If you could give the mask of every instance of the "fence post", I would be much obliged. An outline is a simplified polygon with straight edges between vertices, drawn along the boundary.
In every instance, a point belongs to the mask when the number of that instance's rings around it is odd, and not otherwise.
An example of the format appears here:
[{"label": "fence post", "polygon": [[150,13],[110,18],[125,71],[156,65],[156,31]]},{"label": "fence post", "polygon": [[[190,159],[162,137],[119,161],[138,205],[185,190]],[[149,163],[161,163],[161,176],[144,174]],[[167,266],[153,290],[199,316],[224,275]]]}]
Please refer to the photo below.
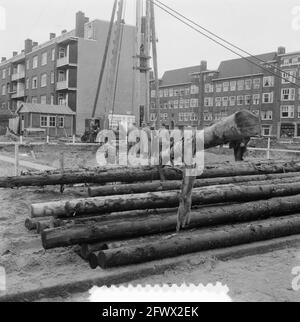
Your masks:
[{"label": "fence post", "polygon": [[73,142],[74,146],[76,142],[76,138],[74,134],[73,136]]},{"label": "fence post", "polygon": [[270,155],[271,143],[271,139],[269,136],[268,141],[267,155],[267,159],[270,160]]},{"label": "fence post", "polygon": [[16,143],[15,146],[15,176],[18,176],[19,174],[19,144]]},{"label": "fence post", "polygon": [[46,143],[49,144],[49,135],[47,135],[46,139]]},{"label": "fence post", "polygon": [[23,136],[21,134],[20,139],[20,143],[22,146],[23,142]]}]

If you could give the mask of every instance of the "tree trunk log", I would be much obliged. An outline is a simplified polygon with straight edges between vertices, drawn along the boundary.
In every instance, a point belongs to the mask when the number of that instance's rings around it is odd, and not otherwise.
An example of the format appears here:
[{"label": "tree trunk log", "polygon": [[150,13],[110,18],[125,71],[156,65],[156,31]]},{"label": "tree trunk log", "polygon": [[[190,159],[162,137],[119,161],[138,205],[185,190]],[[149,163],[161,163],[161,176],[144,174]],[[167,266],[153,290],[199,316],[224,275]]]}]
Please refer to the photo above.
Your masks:
[{"label": "tree trunk log", "polygon": [[[42,241],[45,249],[49,249],[74,245],[78,244],[106,242],[116,240],[121,240],[162,233],[176,231],[177,216],[175,211],[175,213],[145,217],[138,219],[111,222],[106,224],[100,223],[96,223],[92,225],[77,225],[73,227],[64,227],[47,230],[42,233]],[[208,226],[214,226],[229,223],[253,221],[298,212],[300,205],[300,195],[283,198],[277,198],[266,200],[241,204],[227,205],[202,208],[198,210],[192,211],[189,229]]]},{"label": "tree trunk log", "polygon": [[[35,204],[31,206],[31,214],[32,218],[51,216],[62,218],[73,218],[76,216],[93,215],[91,214],[100,215],[107,214],[112,212],[136,210],[141,210],[163,208],[174,208],[179,206],[180,191],[168,191],[166,192],[148,193],[144,194],[117,196],[82,199],[76,199],[68,201],[61,201],[49,203]],[[236,186],[236,185],[213,186],[195,189],[192,194],[192,198],[193,206],[199,205],[225,203],[232,202],[242,202],[272,198],[272,197],[287,196],[300,194],[300,182],[290,183],[271,185],[268,184],[259,186],[245,185]]]},{"label": "tree trunk log", "polygon": [[183,233],[176,236],[168,240],[154,242],[147,245],[119,248],[99,252],[98,259],[99,266],[104,269],[114,267],[141,263],[198,252],[221,248],[229,247],[277,238],[300,234],[300,214],[292,216],[284,217],[276,219],[263,221],[253,222],[249,224],[242,224],[234,226],[228,226],[216,228],[212,230],[198,230],[193,232]]},{"label": "tree trunk log", "polygon": [[[128,183],[158,181],[162,178],[157,167],[145,167],[143,168],[129,168],[119,169],[97,170],[93,172],[80,172],[50,175],[46,174],[42,175],[36,175],[13,177],[0,177],[0,188],[7,188],[35,186],[65,185],[80,184],[103,184],[120,182],[121,183]],[[294,172],[300,172],[300,163],[294,162],[264,162],[252,163],[248,162],[231,164],[219,164],[206,167],[203,174],[196,178],[203,179],[223,177],[232,177],[250,175],[272,174]],[[183,180],[182,170],[166,167],[161,170],[166,180]]]},{"label": "tree trunk log", "polygon": [[[147,183],[125,184],[113,185],[97,187],[89,187],[88,191],[89,197],[100,197],[116,195],[134,194],[139,193],[155,192],[176,190],[180,190],[182,186],[182,181],[167,181],[165,182],[157,181]],[[300,172],[295,173],[277,174],[271,174],[251,176],[227,177],[207,179],[197,179],[194,185],[194,188],[198,188],[216,185],[235,184],[253,182],[251,183],[262,181],[285,179],[291,178],[300,177]]]}]

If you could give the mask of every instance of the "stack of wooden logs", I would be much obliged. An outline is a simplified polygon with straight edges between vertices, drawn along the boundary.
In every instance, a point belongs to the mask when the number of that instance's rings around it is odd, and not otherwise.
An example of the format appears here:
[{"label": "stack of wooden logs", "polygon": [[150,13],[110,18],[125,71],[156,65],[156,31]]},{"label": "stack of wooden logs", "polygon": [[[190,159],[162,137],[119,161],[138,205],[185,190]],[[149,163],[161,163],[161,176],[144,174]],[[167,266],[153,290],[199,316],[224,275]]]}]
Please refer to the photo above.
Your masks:
[{"label": "stack of wooden logs", "polygon": [[241,163],[216,165],[205,168],[203,174],[198,177],[193,194],[193,206],[190,225],[185,231],[176,234],[177,210],[182,179],[181,170],[166,167],[162,170],[166,181],[160,182],[160,171],[156,167],[101,170],[59,174],[55,173],[18,177],[12,182],[4,182],[0,179],[0,185],[21,186],[85,183],[97,183],[102,185],[89,188],[87,198],[31,205],[31,218],[26,220],[25,226],[30,230],[37,230],[41,235],[43,247],[47,250],[59,247],[79,246],[82,258],[88,260],[92,268],[108,268],[125,265],[129,265],[218,248],[233,246],[276,238],[300,234],[300,162],[270,162],[250,163]]}]

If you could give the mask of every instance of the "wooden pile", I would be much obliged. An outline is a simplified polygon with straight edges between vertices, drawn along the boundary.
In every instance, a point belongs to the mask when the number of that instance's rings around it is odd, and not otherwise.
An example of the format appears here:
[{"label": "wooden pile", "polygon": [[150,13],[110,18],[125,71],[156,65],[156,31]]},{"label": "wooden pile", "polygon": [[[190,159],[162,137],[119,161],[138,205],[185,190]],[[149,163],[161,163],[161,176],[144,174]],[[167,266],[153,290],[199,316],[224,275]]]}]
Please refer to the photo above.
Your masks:
[{"label": "wooden pile", "polygon": [[[177,214],[182,174],[178,169],[163,168],[167,181],[163,182],[158,181],[160,177],[158,168],[122,169],[99,171],[94,175],[102,186],[89,189],[89,198],[34,204],[31,208],[31,219],[27,219],[25,225],[30,230],[36,230],[41,236],[43,246],[46,250],[59,247],[80,246],[80,256],[89,261],[91,267],[109,268],[122,265],[129,265],[212,249],[233,246],[287,236],[300,234],[300,162],[262,162],[258,163],[243,163],[215,165],[204,169],[204,173],[198,177],[193,194],[193,208],[189,228],[176,235]],[[76,172],[76,176],[87,176],[85,171],[83,175]]]}]

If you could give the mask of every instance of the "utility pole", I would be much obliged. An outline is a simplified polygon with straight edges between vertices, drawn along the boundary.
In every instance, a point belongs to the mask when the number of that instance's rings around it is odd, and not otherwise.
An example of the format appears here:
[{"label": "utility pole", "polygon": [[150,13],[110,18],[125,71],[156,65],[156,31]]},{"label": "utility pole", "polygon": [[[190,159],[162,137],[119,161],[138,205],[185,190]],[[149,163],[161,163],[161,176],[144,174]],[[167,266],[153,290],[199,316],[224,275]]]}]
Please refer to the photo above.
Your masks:
[{"label": "utility pole", "polygon": [[140,67],[140,59],[141,37],[141,20],[142,16],[141,11],[142,6],[141,3],[142,0],[136,0],[136,34],[135,41],[134,72],[133,103],[133,114],[139,117],[140,117],[140,99],[141,85],[140,83],[141,79],[141,75],[139,67]]},{"label": "utility pole", "polygon": [[149,62],[150,57],[151,43],[151,13],[150,2],[146,0],[146,9],[145,30],[144,38],[145,50],[145,54],[149,59],[147,59],[147,69],[145,75],[146,91],[145,96],[146,94],[146,102],[145,109],[148,122],[150,119],[150,67]]},{"label": "utility pole", "polygon": [[152,0],[148,0],[146,1],[150,3],[151,23],[152,41],[153,61],[153,65],[155,81],[156,99],[156,108],[158,112],[157,123],[157,128],[160,129],[161,125],[161,111],[160,102],[159,83],[158,70],[157,49],[157,40],[156,36],[155,17],[154,4]]}]

